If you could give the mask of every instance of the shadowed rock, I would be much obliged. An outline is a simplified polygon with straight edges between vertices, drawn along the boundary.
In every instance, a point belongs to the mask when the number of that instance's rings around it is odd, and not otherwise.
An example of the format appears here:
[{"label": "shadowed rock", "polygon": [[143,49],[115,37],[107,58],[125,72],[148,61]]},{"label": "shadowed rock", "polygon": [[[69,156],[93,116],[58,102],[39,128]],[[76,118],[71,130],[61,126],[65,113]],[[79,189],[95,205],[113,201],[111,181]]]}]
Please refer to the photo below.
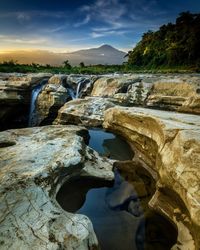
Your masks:
[{"label": "shadowed rock", "polygon": [[104,127],[112,131],[114,131],[124,136],[139,152],[140,157],[158,176],[157,185],[157,189],[149,204],[152,208],[168,217],[177,227],[178,231],[177,247],[180,249],[199,249],[200,245],[200,206],[199,202],[200,198],[200,179],[199,174],[200,158],[200,123],[199,116],[191,115],[139,108],[113,108],[105,111],[105,116]]}]

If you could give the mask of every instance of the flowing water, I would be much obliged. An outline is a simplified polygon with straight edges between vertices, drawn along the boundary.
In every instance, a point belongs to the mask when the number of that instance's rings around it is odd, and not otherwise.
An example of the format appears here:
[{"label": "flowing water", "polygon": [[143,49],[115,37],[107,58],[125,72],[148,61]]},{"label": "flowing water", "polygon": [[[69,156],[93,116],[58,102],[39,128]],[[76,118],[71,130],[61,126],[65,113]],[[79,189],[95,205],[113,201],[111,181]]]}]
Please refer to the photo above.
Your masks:
[{"label": "flowing water", "polygon": [[[125,179],[116,169],[114,183],[107,183],[93,178],[81,177],[77,179],[73,179],[63,185],[57,195],[57,199],[60,204],[66,211],[83,214],[87,215],[93,223],[94,229],[98,239],[100,246],[102,250],[141,250],[145,249],[150,250],[165,250],[170,249],[176,239],[176,234],[175,230],[168,221],[156,214],[148,212],[149,216],[144,215],[143,207],[133,185],[127,181]],[[132,160],[133,154],[128,144],[119,137],[101,130],[89,130],[90,136],[89,146],[99,152],[99,154],[122,161],[123,160]]]},{"label": "flowing water", "polygon": [[76,94],[75,98],[77,99],[79,96],[80,91],[81,87],[81,86],[85,81],[85,79],[81,79],[77,84]]},{"label": "flowing water", "polygon": [[37,98],[43,87],[47,82],[47,80],[44,80],[32,90],[31,96],[31,100],[29,116],[29,120],[28,125],[30,127],[34,127],[32,126],[36,125],[36,119],[37,121],[36,112],[36,106]]},{"label": "flowing water", "polygon": [[76,96],[73,89],[71,88],[67,88],[69,94],[73,101],[75,99],[76,97]]}]

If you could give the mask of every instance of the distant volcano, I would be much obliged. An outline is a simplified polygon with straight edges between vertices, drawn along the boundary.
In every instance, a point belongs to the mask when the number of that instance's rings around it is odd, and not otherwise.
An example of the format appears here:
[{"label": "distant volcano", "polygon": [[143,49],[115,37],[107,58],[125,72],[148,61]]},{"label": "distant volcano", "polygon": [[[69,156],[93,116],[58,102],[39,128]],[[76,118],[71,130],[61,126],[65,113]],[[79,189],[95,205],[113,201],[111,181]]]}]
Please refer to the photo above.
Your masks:
[{"label": "distant volcano", "polygon": [[34,63],[44,64],[57,65],[62,65],[63,61],[68,60],[71,65],[79,65],[80,62],[82,62],[86,65],[104,64],[105,65],[118,64],[122,64],[127,59],[123,57],[127,54],[126,53],[106,44],[101,46],[97,48],[86,49],[68,53],[55,53],[43,50],[27,51],[20,51],[1,53],[0,61],[12,60],[16,60],[20,63],[25,63],[29,64]]},{"label": "distant volcano", "polygon": [[76,65],[80,63],[80,61],[82,61],[86,64],[88,65],[91,64],[122,64],[125,60],[124,55],[125,57],[126,53],[115,48],[109,45],[103,45],[97,48],[93,48],[84,50],[80,50],[72,53],[66,53],[66,57],[69,61],[71,63],[74,65]]}]

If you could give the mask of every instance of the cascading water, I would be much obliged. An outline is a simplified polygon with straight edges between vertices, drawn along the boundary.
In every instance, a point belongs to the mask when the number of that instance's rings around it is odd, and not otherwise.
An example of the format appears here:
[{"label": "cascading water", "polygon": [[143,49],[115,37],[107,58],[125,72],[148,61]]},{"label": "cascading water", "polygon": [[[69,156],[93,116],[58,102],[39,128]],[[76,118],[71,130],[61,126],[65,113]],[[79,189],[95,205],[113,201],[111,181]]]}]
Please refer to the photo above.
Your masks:
[{"label": "cascading water", "polygon": [[76,96],[73,89],[71,88],[67,88],[67,90],[69,94],[73,101],[76,97]]},{"label": "cascading water", "polygon": [[37,98],[43,87],[47,82],[47,80],[44,80],[32,90],[31,96],[31,100],[29,116],[29,120],[28,125],[30,127],[34,127],[32,126],[36,125],[36,104]]},{"label": "cascading water", "polygon": [[67,89],[69,94],[72,99],[73,100],[79,98],[80,91],[82,83],[86,82],[85,81],[85,79],[82,79],[78,81],[76,85],[77,87],[76,86],[76,91],[73,90],[75,89],[68,87]]},{"label": "cascading water", "polygon": [[77,85],[76,94],[75,98],[77,99],[79,97],[81,86],[85,81],[85,79],[80,79],[82,80],[78,81]]},{"label": "cascading water", "polygon": [[[84,89],[84,93],[87,89],[87,88],[91,86],[91,79],[87,77],[76,77],[76,79],[75,77],[71,83],[70,80],[68,85],[67,83],[67,87],[66,87],[68,91],[68,93],[72,99],[73,100],[79,98],[81,98],[81,94],[80,96],[82,90]],[[76,88],[74,86],[75,84]]]}]

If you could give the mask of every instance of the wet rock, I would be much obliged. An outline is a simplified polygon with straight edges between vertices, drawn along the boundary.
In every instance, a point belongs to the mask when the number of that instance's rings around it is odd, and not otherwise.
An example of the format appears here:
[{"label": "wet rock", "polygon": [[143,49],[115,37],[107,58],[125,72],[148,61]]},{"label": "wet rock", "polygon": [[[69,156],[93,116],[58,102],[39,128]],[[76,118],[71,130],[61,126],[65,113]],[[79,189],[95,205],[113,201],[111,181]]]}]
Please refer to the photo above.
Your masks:
[{"label": "wet rock", "polygon": [[33,87],[40,83],[42,80],[47,79],[52,75],[50,74],[43,74],[1,74],[0,77],[0,118],[1,122],[0,126],[0,130],[17,127],[24,127],[28,125],[28,118],[30,106],[31,92]]},{"label": "wet rock", "polygon": [[59,108],[61,108],[67,101],[71,100],[71,97],[68,91],[63,85],[65,85],[66,80],[67,76],[63,75],[55,75],[49,79],[48,83],[44,86],[42,90],[39,94],[37,98],[36,110],[37,120],[37,124],[35,125],[45,125],[52,124],[52,123],[55,119],[58,113]]},{"label": "wet rock", "polygon": [[98,79],[98,76],[91,75],[93,76],[87,75],[69,75],[67,79],[67,87],[72,89],[74,93],[74,97],[77,98],[83,98],[87,96],[90,96],[93,88],[93,85],[96,79]]},{"label": "wet rock", "polygon": [[[0,153],[0,176],[1,180],[0,193],[0,229],[1,249],[69,249],[77,249],[81,250],[98,249],[98,243],[91,222],[87,217],[83,215],[67,213],[59,206],[55,198],[58,191],[63,184],[72,176],[86,176],[104,179],[109,181],[113,179],[112,165],[106,160],[101,158],[92,150],[85,145],[82,137],[76,135],[87,131],[84,128],[71,126],[47,126],[45,127],[13,130],[9,130],[0,133],[1,142]],[[6,147],[2,144],[5,138],[5,145],[9,141],[15,141],[15,144]]]},{"label": "wet rock", "polygon": [[63,106],[58,112],[58,116],[55,121],[54,124],[77,124],[87,126],[96,127],[101,126],[104,118],[104,111],[109,108],[114,106],[113,102],[111,100],[104,98],[97,98],[87,97],[89,98],[81,99],[77,99],[70,101]]},{"label": "wet rock", "polygon": [[200,207],[199,203],[200,197],[200,179],[199,175],[200,157],[200,123],[199,116],[191,115],[139,108],[118,108],[110,109],[105,112],[105,118],[104,127],[123,135],[139,152],[139,157],[158,175],[157,184],[157,190],[149,203],[152,208],[168,217],[177,227],[178,231],[178,238],[176,247],[180,249],[199,249],[200,245]]}]

